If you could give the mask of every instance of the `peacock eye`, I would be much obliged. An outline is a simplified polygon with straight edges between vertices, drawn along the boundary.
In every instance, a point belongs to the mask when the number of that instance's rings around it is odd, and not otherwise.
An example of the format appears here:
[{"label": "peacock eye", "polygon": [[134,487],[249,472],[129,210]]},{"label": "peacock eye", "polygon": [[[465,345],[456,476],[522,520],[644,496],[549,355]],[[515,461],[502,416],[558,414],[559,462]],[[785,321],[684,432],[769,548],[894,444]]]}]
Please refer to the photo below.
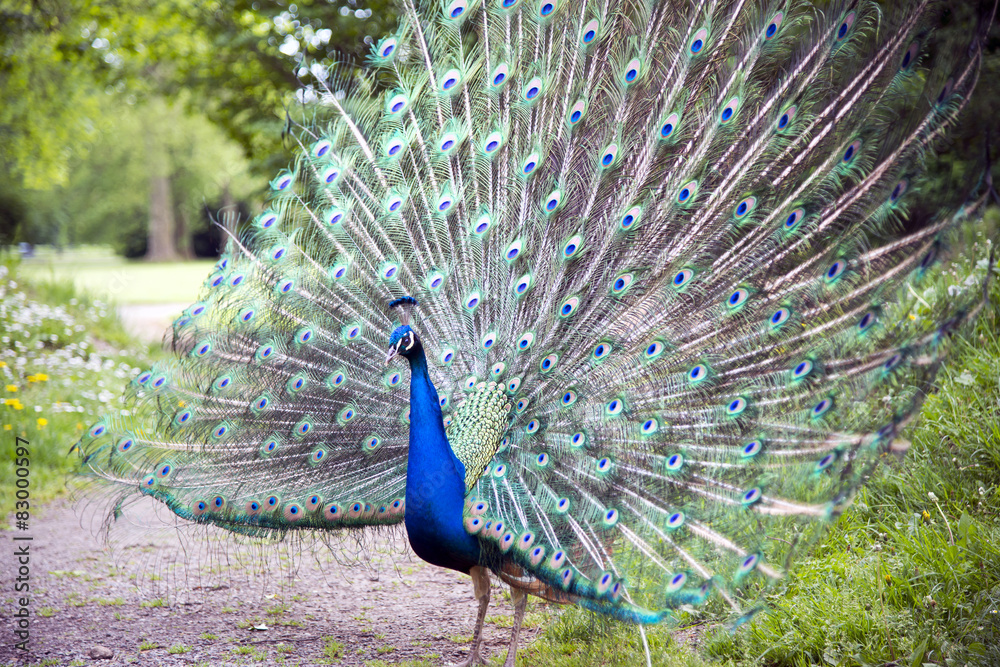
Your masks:
[{"label": "peacock eye", "polygon": [[775,36],[783,21],[783,12],[779,12],[773,16],[766,29],[764,35],[764,39],[769,42]]},{"label": "peacock eye", "polygon": [[694,35],[689,44],[689,51],[691,55],[696,55],[702,51],[708,38],[708,32],[707,28],[701,28]]}]

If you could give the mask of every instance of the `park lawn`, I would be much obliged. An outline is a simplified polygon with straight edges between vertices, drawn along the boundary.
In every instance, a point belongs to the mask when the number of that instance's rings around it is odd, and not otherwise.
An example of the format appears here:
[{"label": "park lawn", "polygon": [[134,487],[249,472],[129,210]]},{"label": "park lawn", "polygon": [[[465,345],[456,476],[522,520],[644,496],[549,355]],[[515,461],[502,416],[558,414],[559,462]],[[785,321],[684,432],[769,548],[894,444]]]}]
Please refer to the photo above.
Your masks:
[{"label": "park lawn", "polygon": [[48,282],[72,282],[77,291],[114,304],[147,304],[190,303],[195,300],[203,282],[212,270],[216,260],[202,260],[166,263],[154,263],[126,260],[113,254],[110,249],[95,247],[67,250],[60,255],[50,248],[38,248],[35,257],[22,261],[18,270],[19,275],[33,283]]}]

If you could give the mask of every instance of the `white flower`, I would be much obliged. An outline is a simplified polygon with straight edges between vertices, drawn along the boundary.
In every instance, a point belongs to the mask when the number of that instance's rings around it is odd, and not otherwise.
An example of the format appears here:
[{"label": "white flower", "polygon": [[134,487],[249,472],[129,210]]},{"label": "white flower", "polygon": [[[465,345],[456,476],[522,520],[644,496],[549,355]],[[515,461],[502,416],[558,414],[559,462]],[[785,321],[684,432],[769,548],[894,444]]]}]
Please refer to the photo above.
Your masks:
[{"label": "white flower", "polygon": [[935,493],[931,491],[932,492],[928,492],[928,497],[931,501],[937,503],[938,499]]},{"label": "white flower", "polygon": [[964,370],[956,379],[955,381],[960,384],[964,386],[972,386],[975,382],[975,378],[968,370]]}]

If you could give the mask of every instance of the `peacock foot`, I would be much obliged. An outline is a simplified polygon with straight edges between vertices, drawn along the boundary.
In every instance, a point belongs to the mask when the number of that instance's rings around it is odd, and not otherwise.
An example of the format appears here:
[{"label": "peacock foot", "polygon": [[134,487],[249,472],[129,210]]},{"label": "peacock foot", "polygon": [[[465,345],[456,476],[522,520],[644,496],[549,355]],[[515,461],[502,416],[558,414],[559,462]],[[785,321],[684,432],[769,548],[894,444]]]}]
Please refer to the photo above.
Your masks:
[{"label": "peacock foot", "polygon": [[486,662],[478,651],[473,651],[467,658],[467,659],[461,662],[449,665],[448,667],[472,667],[478,665],[486,665]]}]

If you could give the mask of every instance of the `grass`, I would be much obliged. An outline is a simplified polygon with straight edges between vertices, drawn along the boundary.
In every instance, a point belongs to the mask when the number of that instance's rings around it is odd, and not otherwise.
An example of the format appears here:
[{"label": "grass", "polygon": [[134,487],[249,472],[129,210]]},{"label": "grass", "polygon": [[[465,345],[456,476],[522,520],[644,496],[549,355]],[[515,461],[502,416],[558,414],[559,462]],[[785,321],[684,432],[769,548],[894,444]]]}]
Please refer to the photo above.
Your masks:
[{"label": "grass", "polygon": [[156,598],[152,600],[144,601],[140,602],[140,608],[163,608],[169,606],[168,602],[163,598]]},{"label": "grass", "polygon": [[35,284],[72,284],[77,291],[89,293],[106,302],[139,304],[191,302],[214,265],[214,260],[204,260],[168,263],[152,263],[125,260],[102,248],[86,248],[65,252],[61,255],[48,248],[39,248],[34,259],[23,260],[20,270],[21,275]]},{"label": "grass", "polygon": [[327,658],[333,660],[342,658],[344,653],[344,644],[331,637],[325,637],[323,640],[323,655]]}]

